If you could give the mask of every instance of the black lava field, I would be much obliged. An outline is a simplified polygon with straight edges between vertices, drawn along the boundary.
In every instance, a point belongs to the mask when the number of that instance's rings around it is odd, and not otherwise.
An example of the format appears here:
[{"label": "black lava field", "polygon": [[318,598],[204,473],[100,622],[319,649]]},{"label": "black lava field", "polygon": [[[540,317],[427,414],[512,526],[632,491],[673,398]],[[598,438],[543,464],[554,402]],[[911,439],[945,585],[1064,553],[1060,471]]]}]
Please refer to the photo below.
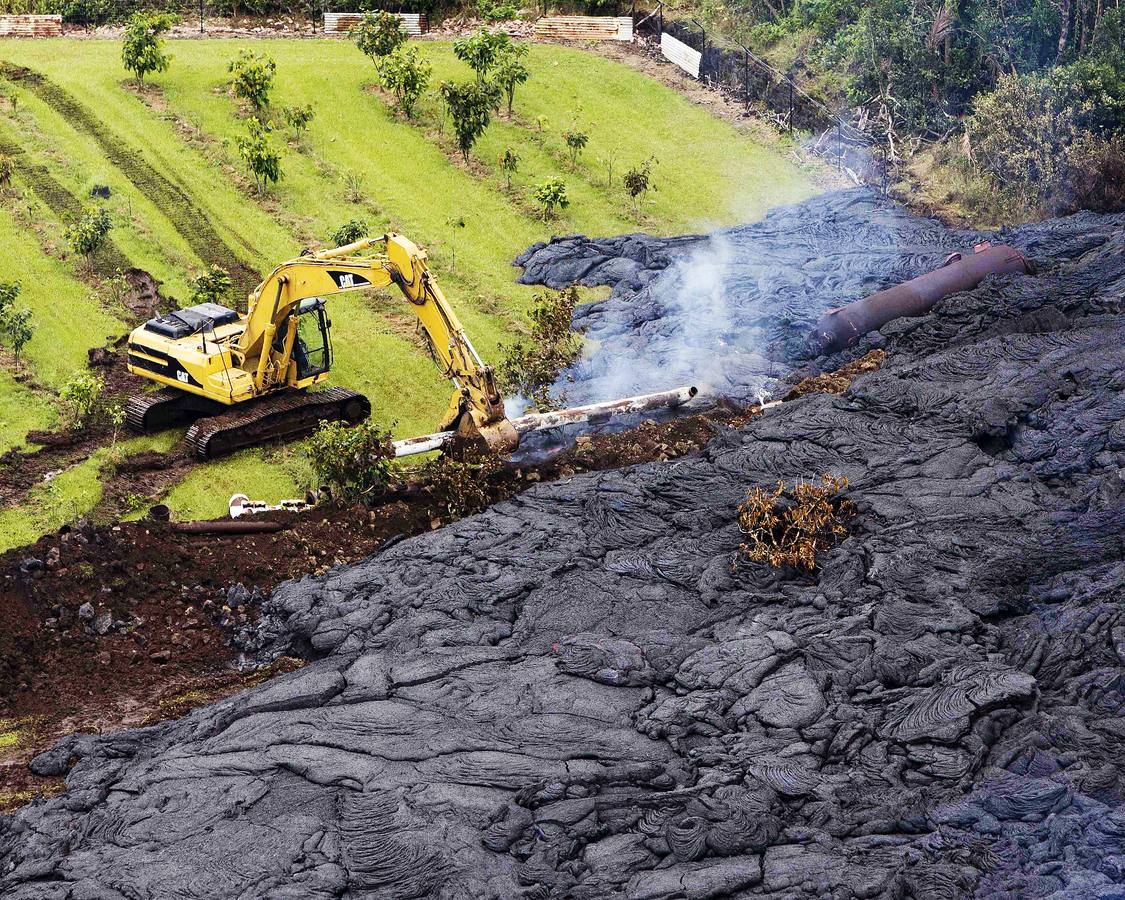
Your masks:
[{"label": "black lava field", "polygon": [[[281,586],[268,602],[258,637],[263,658],[287,652],[310,660],[304,668],[174,721],[142,730],[71,738],[35,760],[36,771],[67,775],[68,791],[0,819],[0,895],[6,898],[858,898],[1125,898],[1125,218],[1080,214],[1003,234],[1039,264],[1039,276],[1003,276],[945,300],[927,317],[894,323],[818,367],[827,368],[881,346],[889,358],[841,396],[814,394],[771,409],[694,456],[543,484],[483,514],[398,544],[361,563]],[[528,256],[528,280],[556,283],[573,277],[616,285],[612,298],[585,311],[583,323],[601,347],[571,388],[604,396],[615,351],[665,370],[658,385],[636,365],[636,388],[668,387],[700,353],[711,359],[711,386],[754,392],[763,379],[785,374],[819,312],[929,268],[977,236],[950,233],[857,191],[808,202],[713,240],[564,239]],[[808,574],[736,560],[736,508],[749,488],[825,474],[846,475],[858,511],[851,533]],[[669,300],[693,257],[717,279],[707,307]]]}]

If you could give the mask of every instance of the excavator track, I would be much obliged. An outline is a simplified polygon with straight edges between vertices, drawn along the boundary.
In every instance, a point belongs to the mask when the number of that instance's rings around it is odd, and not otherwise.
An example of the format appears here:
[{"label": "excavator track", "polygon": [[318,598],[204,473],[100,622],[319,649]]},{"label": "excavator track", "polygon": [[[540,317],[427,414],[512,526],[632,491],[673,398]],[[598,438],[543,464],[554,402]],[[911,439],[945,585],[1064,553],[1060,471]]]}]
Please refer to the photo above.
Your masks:
[{"label": "excavator track", "polygon": [[209,416],[196,422],[188,429],[185,439],[190,453],[202,461],[229,454],[244,448],[275,440],[292,438],[312,432],[321,421],[345,421],[355,425],[370,416],[370,402],[364,395],[342,388],[331,388],[316,393],[288,392],[254,401],[222,415]]},{"label": "excavator track", "polygon": [[171,427],[188,423],[205,415],[213,415],[225,408],[220,404],[171,387],[131,397],[125,402],[125,424],[132,430],[140,433],[149,434]]}]

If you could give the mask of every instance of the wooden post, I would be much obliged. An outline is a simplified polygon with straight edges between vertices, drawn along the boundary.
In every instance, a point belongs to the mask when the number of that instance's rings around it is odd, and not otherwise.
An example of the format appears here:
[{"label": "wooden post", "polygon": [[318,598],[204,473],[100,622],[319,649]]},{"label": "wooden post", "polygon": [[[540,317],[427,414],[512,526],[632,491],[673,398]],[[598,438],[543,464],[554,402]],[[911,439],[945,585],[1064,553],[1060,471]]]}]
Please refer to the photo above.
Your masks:
[{"label": "wooden post", "polygon": [[836,122],[837,126],[837,143],[838,171],[842,170],[843,149],[842,140],[842,134],[841,121],[838,117]]},{"label": "wooden post", "polygon": [[793,119],[794,110],[793,101],[794,93],[792,76],[787,76],[788,82],[788,103],[789,107],[788,116],[788,131],[790,135],[792,135],[794,126]]},{"label": "wooden post", "polygon": [[749,53],[748,48],[743,47],[744,55],[744,86],[746,114],[748,115],[750,110],[750,93],[749,70]]}]

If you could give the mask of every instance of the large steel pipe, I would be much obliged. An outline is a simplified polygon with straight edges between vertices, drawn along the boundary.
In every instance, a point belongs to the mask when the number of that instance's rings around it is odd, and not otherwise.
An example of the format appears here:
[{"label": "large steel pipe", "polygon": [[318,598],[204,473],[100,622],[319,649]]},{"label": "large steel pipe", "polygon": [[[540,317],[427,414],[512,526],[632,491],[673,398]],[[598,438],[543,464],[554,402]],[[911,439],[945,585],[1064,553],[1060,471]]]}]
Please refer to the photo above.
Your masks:
[{"label": "large steel pipe", "polygon": [[1018,250],[1006,245],[992,246],[986,243],[977,246],[971,255],[951,254],[941,268],[826,313],[820,319],[808,338],[809,348],[816,353],[833,352],[854,343],[859,337],[899,317],[914,317],[924,315],[940,300],[954,293],[974,288],[987,276],[993,274],[1034,274],[1032,266]]}]

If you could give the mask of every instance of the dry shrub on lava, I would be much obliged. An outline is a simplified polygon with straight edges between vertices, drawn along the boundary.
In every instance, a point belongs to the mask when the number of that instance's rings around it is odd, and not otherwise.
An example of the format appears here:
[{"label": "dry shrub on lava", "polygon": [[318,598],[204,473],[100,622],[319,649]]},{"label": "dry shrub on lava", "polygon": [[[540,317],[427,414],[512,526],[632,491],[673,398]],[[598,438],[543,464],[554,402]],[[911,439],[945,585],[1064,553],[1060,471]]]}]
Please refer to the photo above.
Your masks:
[{"label": "dry shrub on lava", "polygon": [[739,527],[747,539],[739,546],[739,556],[778,568],[787,566],[815,571],[817,553],[831,548],[847,535],[847,523],[856,513],[855,504],[840,496],[849,484],[846,477],[823,474],[820,486],[810,482],[801,482],[790,488],[781,480],[772,493],[755,486],[748,493],[746,501],[739,506]]},{"label": "dry shrub on lava", "polygon": [[505,498],[508,494],[502,481],[506,463],[505,458],[489,449],[465,446],[458,447],[421,466],[421,475],[427,489],[439,508],[439,513],[456,519],[482,512],[493,503]]}]

